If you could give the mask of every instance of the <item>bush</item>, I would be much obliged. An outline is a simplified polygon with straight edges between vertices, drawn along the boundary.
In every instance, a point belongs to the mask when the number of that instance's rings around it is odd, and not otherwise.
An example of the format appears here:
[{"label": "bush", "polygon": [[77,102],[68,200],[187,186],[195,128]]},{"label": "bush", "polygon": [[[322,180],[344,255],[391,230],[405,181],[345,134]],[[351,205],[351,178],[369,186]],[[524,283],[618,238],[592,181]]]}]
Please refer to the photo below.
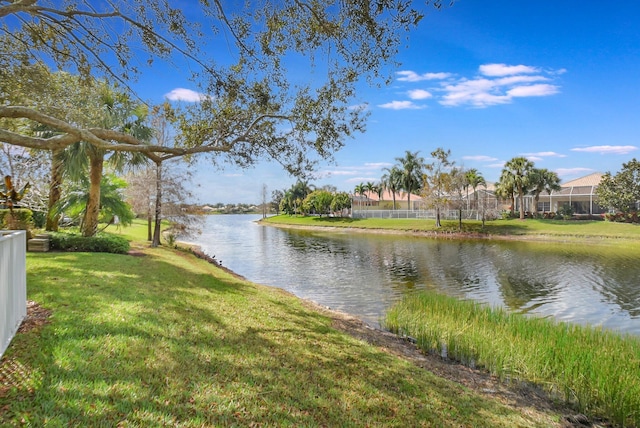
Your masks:
[{"label": "bush", "polygon": [[25,208],[17,208],[13,210],[13,216],[11,215],[11,211],[8,209],[0,209],[0,229],[17,230],[30,230],[33,224],[32,211]]},{"label": "bush", "polygon": [[571,205],[567,204],[565,204],[560,208],[558,209],[556,218],[560,217],[561,218],[565,220],[569,220],[573,217],[574,211]]},{"label": "bush", "polygon": [[32,215],[34,226],[37,229],[41,229],[45,227],[46,221],[46,217],[47,213],[42,211],[33,211]]},{"label": "bush", "polygon": [[27,239],[32,238],[33,221],[31,209],[21,208],[15,208],[12,215],[10,209],[0,209],[0,230],[25,230],[26,232]]},{"label": "bush", "polygon": [[51,233],[50,246],[51,250],[67,251],[90,252],[101,252],[121,254],[126,254],[130,248],[129,242],[124,238],[108,234],[99,234],[93,237],[83,237],[79,235],[64,233]]},{"label": "bush", "polygon": [[639,216],[637,211],[634,211],[626,213],[621,212],[611,213],[607,213],[604,218],[608,221],[616,222],[629,223],[636,223],[640,222]]}]

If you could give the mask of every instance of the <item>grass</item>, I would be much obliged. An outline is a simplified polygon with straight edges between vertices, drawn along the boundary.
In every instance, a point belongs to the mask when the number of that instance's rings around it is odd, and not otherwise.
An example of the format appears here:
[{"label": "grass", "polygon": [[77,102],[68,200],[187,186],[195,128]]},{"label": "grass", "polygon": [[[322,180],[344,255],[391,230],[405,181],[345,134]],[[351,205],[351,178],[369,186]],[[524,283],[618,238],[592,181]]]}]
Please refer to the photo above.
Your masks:
[{"label": "grass", "polygon": [[[142,256],[89,253],[28,253],[27,260],[28,298],[53,311],[48,325],[17,335],[1,360],[0,371],[0,426],[173,426],[188,427],[213,426],[478,426],[551,426],[559,422],[560,415],[516,409],[442,378],[332,328],[330,319],[306,307],[300,300],[278,289],[260,286],[238,279],[182,251],[163,248],[151,249],[136,241],[133,248],[142,249]],[[123,236],[145,237],[144,225],[138,222],[133,229],[123,229]]]},{"label": "grass", "polygon": [[484,368],[501,377],[528,381],[542,386],[577,406],[583,412],[608,419],[622,426],[640,426],[640,339],[582,326],[559,323],[547,319],[530,318],[498,308],[490,308],[475,302],[459,300],[432,292],[411,295],[392,308],[386,316],[385,326],[394,332],[415,338],[419,346],[426,351],[442,353],[446,352],[449,357]]},{"label": "grass", "polygon": [[[576,221],[533,219],[527,219],[523,221],[515,219],[487,221],[483,229],[481,221],[471,220],[463,220],[463,232],[467,233],[503,236],[507,235],[526,236],[539,236],[569,238],[603,238],[640,239],[640,225],[599,221]],[[264,222],[276,225],[287,225],[350,228],[393,230],[412,232],[458,232],[458,221],[442,220],[442,228],[436,228],[434,220],[428,219],[355,219],[344,217],[327,217],[279,215],[267,218]]]}]

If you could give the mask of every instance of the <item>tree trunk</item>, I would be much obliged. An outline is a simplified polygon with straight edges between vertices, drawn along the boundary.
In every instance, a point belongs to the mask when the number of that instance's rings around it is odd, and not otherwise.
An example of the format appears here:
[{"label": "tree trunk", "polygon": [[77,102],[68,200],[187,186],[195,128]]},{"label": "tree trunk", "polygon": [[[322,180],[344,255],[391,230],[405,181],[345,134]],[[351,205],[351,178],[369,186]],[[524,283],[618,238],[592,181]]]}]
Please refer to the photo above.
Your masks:
[{"label": "tree trunk", "polygon": [[147,228],[148,236],[147,240],[151,242],[153,239],[153,227],[152,229],[153,218],[151,208],[149,205],[147,212]]},{"label": "tree trunk", "polygon": [[440,207],[438,206],[436,206],[436,222],[435,226],[438,228],[442,227],[441,226],[440,215]]},{"label": "tree trunk", "polygon": [[162,165],[159,161],[156,165],[156,193],[155,216],[155,225],[153,239],[151,246],[154,247],[158,247],[160,244],[161,222],[161,210],[162,188]]},{"label": "tree trunk", "polygon": [[90,182],[89,195],[82,224],[82,236],[87,237],[94,236],[97,232],[98,222],[100,207],[100,186],[103,170],[104,160],[102,154],[92,154],[89,155],[90,161]]},{"label": "tree trunk", "polygon": [[520,220],[524,220],[525,216],[524,198],[524,195],[522,189],[520,188],[519,190],[518,188],[520,205],[519,216]]},{"label": "tree trunk", "polygon": [[59,202],[61,195],[61,190],[63,178],[63,165],[61,157],[63,150],[61,149],[52,150],[51,167],[51,177],[48,202],[48,206],[45,230],[48,231],[58,231],[60,216],[53,213],[53,207]]}]

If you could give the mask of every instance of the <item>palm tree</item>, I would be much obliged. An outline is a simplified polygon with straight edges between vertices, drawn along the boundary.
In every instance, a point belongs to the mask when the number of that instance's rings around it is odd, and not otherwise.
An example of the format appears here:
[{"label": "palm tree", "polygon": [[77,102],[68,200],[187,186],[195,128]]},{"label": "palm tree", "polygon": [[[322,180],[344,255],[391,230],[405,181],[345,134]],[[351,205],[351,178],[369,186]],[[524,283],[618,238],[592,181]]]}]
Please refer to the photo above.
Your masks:
[{"label": "palm tree", "polygon": [[503,170],[500,178],[496,185],[496,191],[495,189],[496,196],[500,197],[504,199],[509,199],[511,202],[511,209],[510,213],[512,217],[515,210],[515,189],[514,185],[513,176],[507,171]]},{"label": "palm tree", "polygon": [[476,210],[478,206],[478,196],[476,192],[477,187],[485,183],[485,179],[477,169],[473,168],[466,171],[465,176],[465,180],[467,191],[467,202],[468,200],[468,187],[470,186],[473,190],[474,197],[476,205]]},{"label": "palm tree", "polygon": [[[124,200],[121,190],[126,186],[125,180],[109,174],[101,176],[100,185],[100,199],[99,204],[102,220],[107,223],[106,227],[111,224],[116,215],[120,222],[125,226],[130,224],[135,217],[135,215],[128,204]],[[74,217],[86,217],[87,202],[89,199],[91,190],[86,177],[74,184],[67,194],[59,200],[54,209],[54,214],[58,215],[63,212],[69,213]]]},{"label": "palm tree", "polygon": [[401,171],[396,165],[391,168],[384,168],[387,172],[382,176],[381,181],[381,188],[388,190],[392,193],[393,203],[393,210],[397,209],[396,208],[396,193],[402,188],[401,183]]},{"label": "palm tree", "polygon": [[524,157],[515,157],[506,163],[503,170],[503,174],[507,174],[511,176],[513,183],[513,187],[518,196],[520,204],[520,219],[524,220],[524,196],[527,192],[527,188],[529,185],[529,175],[534,167],[534,163]]},{"label": "palm tree", "polygon": [[[354,191],[355,194],[357,195],[364,196],[366,191],[366,187],[364,183],[359,183],[361,184],[356,185]],[[360,198],[359,204],[361,204],[361,200]]]},{"label": "palm tree", "polygon": [[412,193],[419,190],[421,187],[424,165],[424,158],[419,156],[419,151],[413,152],[407,150],[404,157],[396,158],[396,161],[400,162],[399,168],[401,172],[401,188],[407,192],[408,210],[411,210],[410,198]]},{"label": "palm tree", "polygon": [[[368,200],[372,199],[369,197],[373,194],[377,193],[377,187],[375,183],[371,182],[367,182],[364,186],[367,193],[368,193],[367,198]],[[371,205],[371,203],[369,201],[367,205]]]},{"label": "palm tree", "polygon": [[538,208],[539,196],[545,190],[550,196],[552,191],[557,191],[561,189],[560,183],[560,179],[557,174],[544,168],[540,169],[534,168],[530,174],[530,179],[531,193],[534,197],[536,213],[538,211],[537,206]]},{"label": "palm tree", "polygon": [[[82,222],[82,235],[86,237],[96,235],[100,208],[100,194],[106,151],[88,143],[81,141],[69,147],[66,152],[64,164],[68,175],[77,181],[80,177],[85,177],[89,169],[89,190],[87,204]],[[117,92],[105,86],[100,94],[104,109],[100,126],[128,133],[141,140],[149,140],[153,130],[144,124],[147,114],[146,106],[132,102],[126,94]],[[140,153],[132,152],[115,152],[109,157],[109,161],[116,170],[122,170],[127,164],[132,166],[139,165],[147,162],[147,158]]]},{"label": "palm tree", "polygon": [[298,180],[291,188],[291,197],[293,204],[295,213],[298,213],[298,207],[302,208],[302,202],[313,190],[307,181]]}]

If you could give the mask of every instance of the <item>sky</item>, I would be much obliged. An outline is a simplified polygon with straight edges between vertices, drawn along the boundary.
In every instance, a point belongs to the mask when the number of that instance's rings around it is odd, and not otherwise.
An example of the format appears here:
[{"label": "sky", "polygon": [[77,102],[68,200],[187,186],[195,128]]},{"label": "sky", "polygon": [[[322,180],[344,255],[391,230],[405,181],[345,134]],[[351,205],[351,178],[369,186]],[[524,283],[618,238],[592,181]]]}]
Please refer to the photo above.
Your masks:
[{"label": "sky", "polygon": [[[453,6],[430,12],[413,32],[397,58],[400,65],[395,71],[393,83],[383,88],[361,87],[356,104],[367,104],[370,114],[366,132],[346,141],[345,147],[336,153],[334,164],[321,164],[310,183],[317,186],[332,185],[341,191],[352,191],[360,182],[379,181],[385,167],[390,167],[407,151],[418,151],[428,162],[432,151],[439,147],[449,150],[456,165],[476,169],[490,182],[498,180],[504,163],[513,157],[526,156],[538,167],[555,171],[564,182],[596,172],[617,172],[623,163],[640,155],[640,1],[628,0],[612,3],[591,1],[581,2],[493,0],[489,2],[456,0]],[[269,191],[288,189],[296,180],[275,163],[265,161],[250,169],[214,169],[205,161],[199,161],[193,168],[197,203],[261,203],[263,184]],[[141,78],[140,95],[150,100],[175,99],[190,100],[196,88],[179,71],[166,75],[151,72]]]}]

